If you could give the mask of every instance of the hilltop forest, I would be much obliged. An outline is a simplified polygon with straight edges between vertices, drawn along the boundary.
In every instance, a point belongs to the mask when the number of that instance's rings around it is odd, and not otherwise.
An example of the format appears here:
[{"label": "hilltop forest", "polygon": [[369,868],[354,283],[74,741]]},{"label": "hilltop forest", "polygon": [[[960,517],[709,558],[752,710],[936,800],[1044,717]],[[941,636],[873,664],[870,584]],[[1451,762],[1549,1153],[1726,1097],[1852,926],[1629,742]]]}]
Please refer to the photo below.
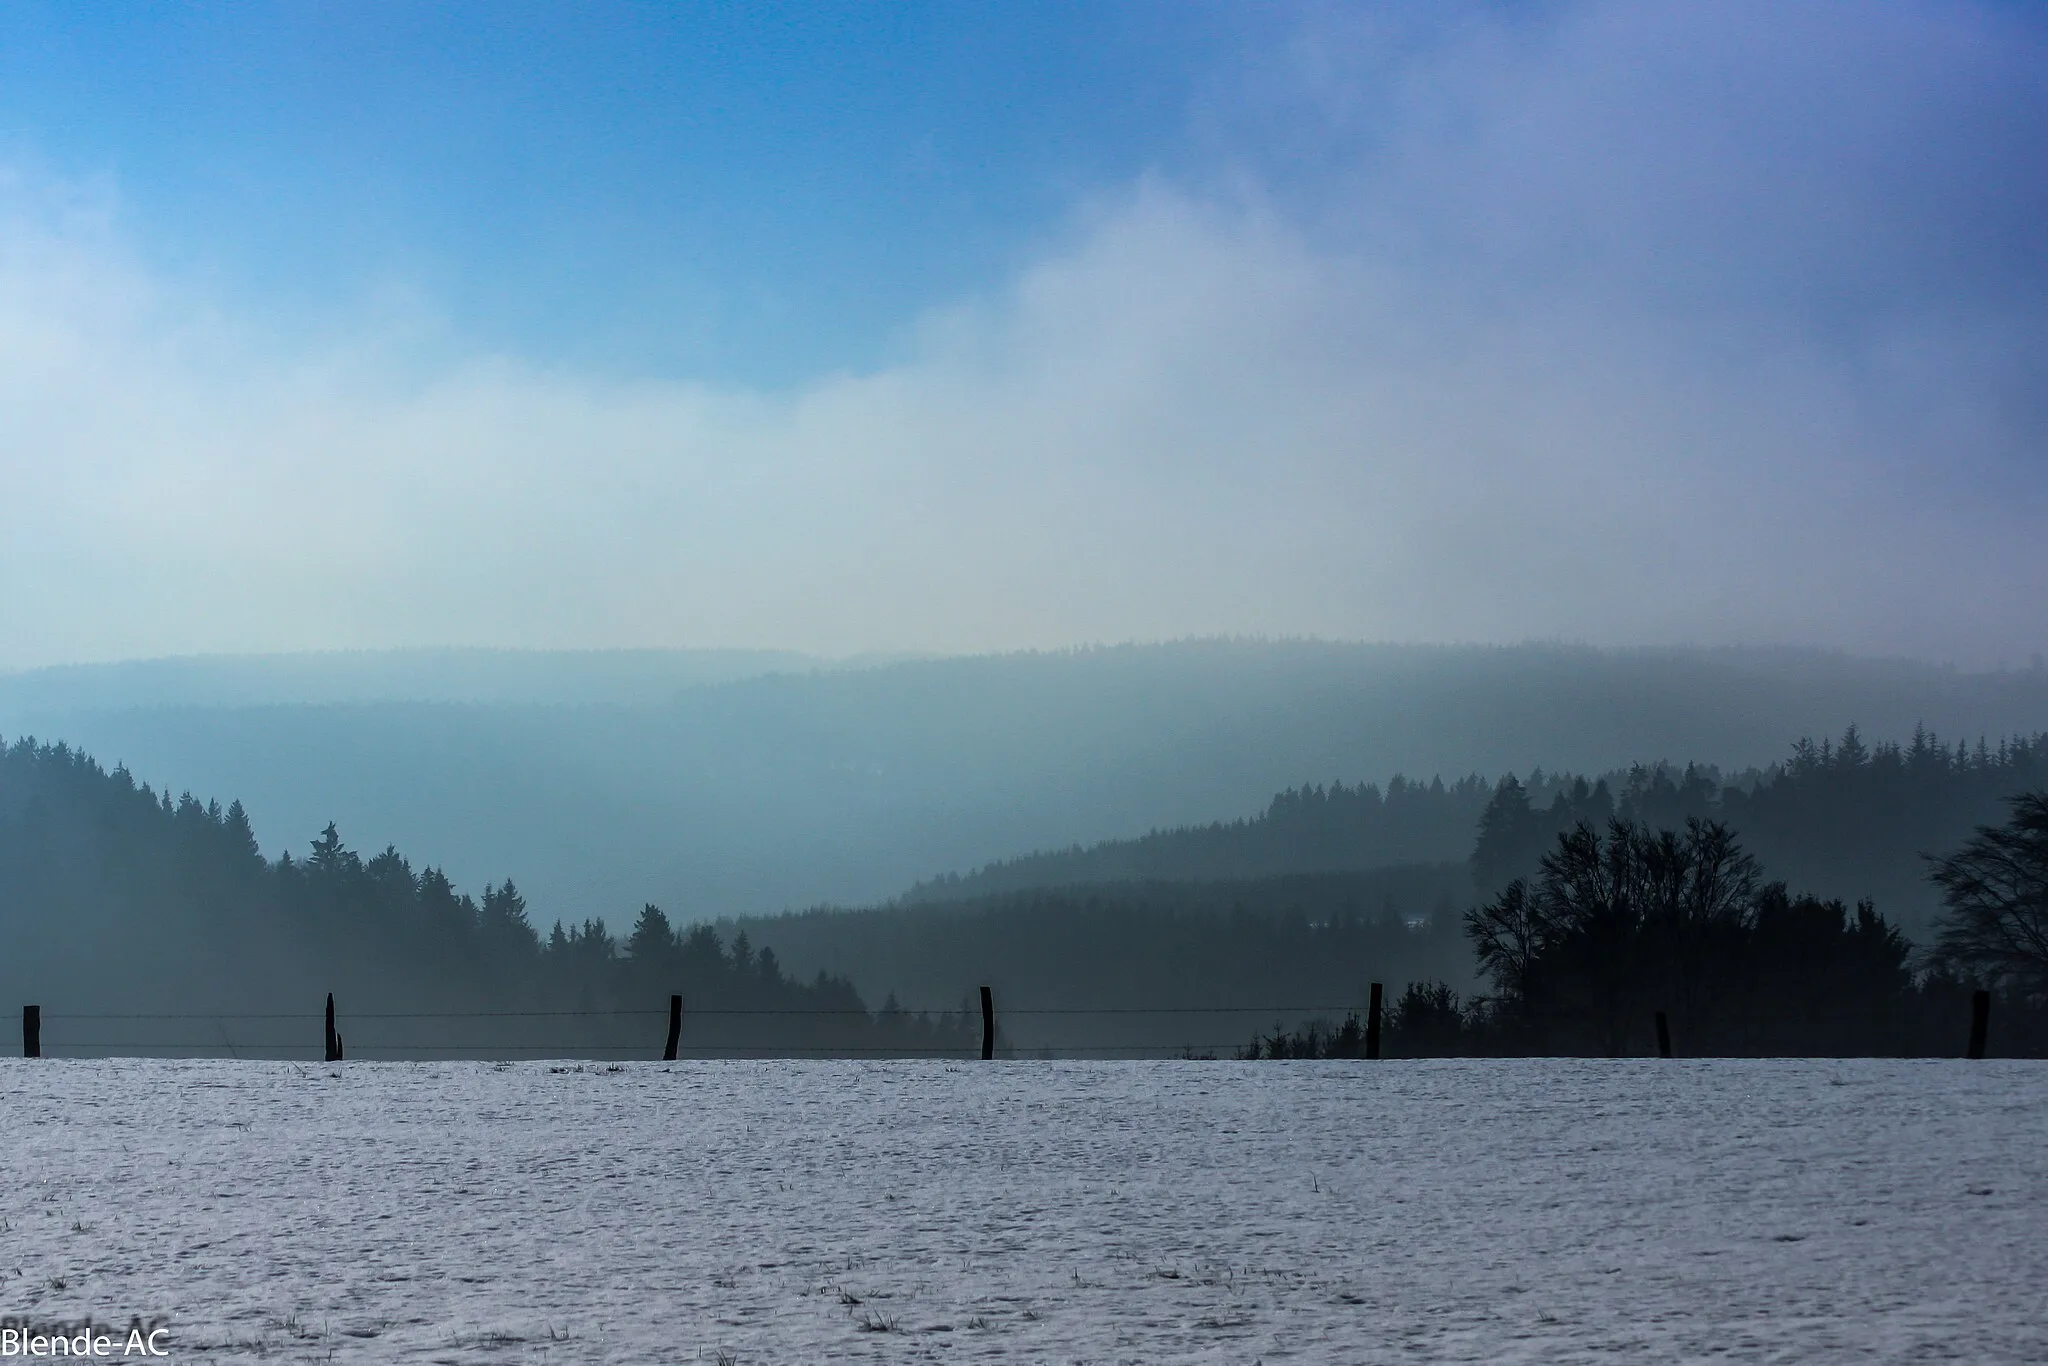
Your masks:
[{"label": "hilltop forest", "polygon": [[[2012,795],[2048,787],[2048,735],[1951,745],[1921,728],[1906,742],[1871,744],[1852,726],[1838,739],[1797,742],[1783,764],[1726,777],[1709,766],[1640,765],[1595,777],[1535,770],[1525,778],[1312,786],[1279,793],[1259,816],[1016,860],[918,885],[902,904],[856,912],[826,910],[730,922],[798,963],[833,962],[857,981],[936,991],[953,980],[996,980],[1022,999],[1070,1008],[1114,999],[1156,1014],[1117,1023],[1122,1036],[1151,1043],[1216,1035],[1222,1020],[1192,1021],[1190,994],[1253,1015],[1262,995],[1289,1007],[1378,978],[1397,991],[1390,1047],[1425,1053],[1640,1050],[1651,1010],[1634,1009],[1620,1035],[1562,1019],[1560,1001],[1511,998],[1463,929],[1463,913],[1517,882],[1539,883],[1548,858],[1589,831],[1597,847],[1618,823],[1633,841],[1706,823],[1729,833],[1751,871],[1737,919],[1748,937],[1732,971],[1752,1000],[1724,1029],[1688,1017],[1691,1044],[1735,1051],[1954,1052],[1969,993],[1955,979],[1925,972],[1938,900],[1928,858],[1957,849],[1978,826],[2002,822]],[[1342,1031],[1296,1010],[1276,1011],[1256,1050],[1315,1054]],[[1109,1022],[1061,1015],[1038,1022],[1029,1037],[1057,1047]],[[1279,945],[1295,945],[1284,980],[1298,988],[1282,992],[1272,964]]]},{"label": "hilltop forest", "polygon": [[942,877],[915,886],[908,901],[949,901],[1025,888],[1155,880],[1254,878],[1287,873],[1353,871],[1407,864],[1470,861],[1476,893],[1490,895],[1516,876],[1529,876],[1560,835],[1582,822],[1601,829],[1614,818],[1673,829],[1693,817],[1723,821],[1776,876],[1803,890],[1850,901],[1869,899],[1884,907],[1892,922],[1923,932],[1938,906],[1923,856],[1956,848],[1977,826],[2002,820],[2007,797],[2048,787],[2048,734],[1950,744],[1921,727],[1904,743],[1868,743],[1853,724],[1839,739],[1799,740],[1783,764],[1726,775],[1711,765],[1640,764],[1596,775],[1534,770],[1523,777],[1436,779],[1300,787],[1281,792],[1257,816],[998,862],[966,876]]},{"label": "hilltop forest", "polygon": [[687,997],[685,1052],[960,1052],[979,1042],[980,1022],[869,1011],[848,981],[821,973],[797,982],[741,934],[726,942],[707,924],[680,932],[657,906],[644,905],[621,940],[596,916],[539,933],[512,878],[467,894],[433,866],[417,868],[394,848],[366,858],[346,846],[331,823],[299,858],[262,859],[243,807],[154,792],[121,769],[107,772],[78,750],[20,740],[0,752],[0,980],[10,999],[42,1006],[48,1050],[318,1057],[324,993],[337,994],[350,1056],[637,1054],[660,1048],[671,992]]},{"label": "hilltop forest", "polygon": [[[1931,991],[1920,952],[1931,896],[1924,857],[1953,850],[2018,792],[2048,787],[2048,736],[1953,746],[1922,730],[1908,742],[1868,744],[1853,727],[1839,739],[1795,744],[1785,764],[1725,778],[1713,768],[1647,765],[1597,776],[1557,774],[1290,789],[1254,818],[1023,859],[928,884],[888,906],[721,920],[644,904],[616,917],[538,915],[509,876],[471,892],[393,849],[361,854],[330,823],[297,853],[264,859],[243,806],[169,795],[64,745],[17,741],[0,752],[0,986],[47,1011],[51,1048],[305,1056],[318,1046],[317,1008],[328,990],[339,996],[352,1056],[645,1054],[658,1047],[669,992],[687,999],[686,1052],[970,1053],[979,1039],[974,987],[994,986],[1008,1050],[1219,1052],[1254,1036],[1285,1053],[1302,1028],[1360,1001],[1368,979],[1404,987],[1396,1034],[1416,1051],[1637,1050],[1640,1037],[1499,1029],[1518,989],[1470,933],[1470,918],[1517,886],[1539,887],[1575,838],[1620,839],[1709,825],[1727,831],[1751,866],[1741,921],[1764,935],[1754,952],[1784,968],[1792,931],[1866,945],[1886,990]],[[1944,1051],[1941,1027],[1831,1039],[1838,1051]],[[1488,1001],[1493,1034],[1470,1033],[1472,998]],[[1777,1045],[1752,1028],[1749,1046]]]},{"label": "hilltop forest", "polygon": [[[1499,775],[1514,772],[1546,804],[1554,788],[1529,782],[1532,766],[1607,779],[1617,798],[1631,764],[1662,759],[1717,762],[1734,786],[1786,759],[1788,741],[1860,721],[1871,737],[1904,740],[1922,719],[1954,738],[2032,733],[2048,724],[2048,668],[1976,672],[1806,650],[1600,650],[1569,645],[1407,646],[1312,641],[1196,641],[862,664],[731,653],[430,651],[144,661],[0,675],[0,735],[60,738],[161,788],[242,800],[265,856],[300,855],[330,820],[365,852],[396,844],[474,889],[511,871],[526,896],[553,914],[620,918],[650,900],[684,920],[887,901],[918,882],[1011,856],[1249,815],[1277,791],[1340,779],[1347,795],[1377,783],[1384,812],[1371,842],[1344,802],[1315,848],[1307,811],[1276,847],[1146,849],[1132,866],[1025,868],[938,896],[1127,879],[1244,878],[1468,859],[1476,819]],[[1828,895],[1873,897],[1909,925],[1920,918],[1900,897],[1927,895],[1912,866],[1905,881],[1829,888]]]}]

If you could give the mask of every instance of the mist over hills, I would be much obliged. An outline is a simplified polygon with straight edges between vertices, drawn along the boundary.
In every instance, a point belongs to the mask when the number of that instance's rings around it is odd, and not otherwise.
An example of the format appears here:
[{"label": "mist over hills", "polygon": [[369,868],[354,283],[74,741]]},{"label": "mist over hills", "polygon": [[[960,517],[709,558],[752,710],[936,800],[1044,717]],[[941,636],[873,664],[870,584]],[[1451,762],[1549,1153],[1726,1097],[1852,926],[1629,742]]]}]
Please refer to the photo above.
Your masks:
[{"label": "mist over hills", "polygon": [[790,651],[617,649],[581,651],[529,651],[450,647],[251,655],[200,655],[42,668],[0,676],[0,715],[50,716],[87,711],[174,706],[213,707],[421,702],[520,704],[606,703],[631,705],[667,702],[686,687],[833,666],[834,661]]},{"label": "mist over hills", "polygon": [[[1959,850],[1979,827],[2005,824],[2014,795],[2048,790],[2048,733],[1956,744],[1920,728],[1907,743],[1868,743],[1854,726],[1837,739],[1801,740],[1785,764],[1729,775],[1708,766],[1641,766],[1596,777],[1535,770],[1500,780],[1312,786],[1280,792],[1258,816],[1003,861],[966,875],[935,878],[888,906],[744,918],[729,925],[798,971],[844,973],[867,995],[941,1000],[962,981],[997,982],[1026,1000],[1072,1007],[1119,997],[1178,1011],[1200,996],[1239,1006],[1274,1000],[1277,982],[1320,983],[1327,992],[1375,974],[1398,981],[1437,980],[1467,990],[1475,967],[1460,929],[1466,909],[1494,899],[1514,880],[1540,881],[1545,858],[1582,825],[1604,838],[1617,820],[1649,831],[1694,832],[1691,822],[1720,823],[1786,894],[1775,908],[1807,895],[1840,908],[1870,906],[1906,938],[1905,958],[1926,966],[1942,901],[1928,861]],[[1800,923],[1813,930],[1829,919],[1820,911]]]},{"label": "mist over hills", "polygon": [[[1278,792],[1312,782],[1485,777],[1535,768],[1599,773],[1641,762],[1703,760],[1729,771],[1783,760],[1797,737],[1835,735],[1853,721],[1873,740],[1904,739],[1921,722],[1954,739],[2048,729],[2048,671],[1982,673],[1797,650],[1600,650],[1573,646],[1459,647],[1200,641],[835,667],[778,653],[430,651],[81,667],[0,678],[0,734],[65,740],[158,785],[245,803],[264,852],[303,851],[331,818],[354,848],[426,850],[464,886],[515,876],[542,916],[622,922],[652,899],[682,922],[816,904],[878,902],[934,877],[1029,853],[1255,814]],[[1461,856],[1431,848],[1404,852],[1398,864]]]},{"label": "mist over hills", "polygon": [[1212,1052],[1242,1043],[1250,1030],[1362,1005],[1368,981],[1444,980],[1463,992],[1474,984],[1474,960],[1461,923],[1473,884],[1463,862],[1245,879],[1127,881],[1109,885],[1040,888],[852,910],[828,908],[720,923],[725,936],[773,951],[784,968],[801,979],[821,971],[845,977],[870,1002],[937,1011],[954,1006],[974,983],[992,985],[1017,1046],[1085,1049],[1107,1038],[1131,1044]]}]

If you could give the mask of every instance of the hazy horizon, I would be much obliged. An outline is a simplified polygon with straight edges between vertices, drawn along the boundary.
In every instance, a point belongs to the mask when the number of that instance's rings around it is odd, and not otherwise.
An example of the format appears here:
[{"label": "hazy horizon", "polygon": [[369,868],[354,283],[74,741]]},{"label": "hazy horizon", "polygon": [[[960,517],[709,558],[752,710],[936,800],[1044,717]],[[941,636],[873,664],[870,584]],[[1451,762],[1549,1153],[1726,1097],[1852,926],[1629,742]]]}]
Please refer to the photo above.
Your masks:
[{"label": "hazy horizon", "polygon": [[404,644],[284,650],[224,650],[66,659],[0,668],[0,679],[15,682],[72,675],[80,677],[121,673],[205,675],[210,670],[246,667],[300,669],[304,666],[399,664],[407,661],[451,663],[480,660],[665,662],[697,664],[714,676],[701,681],[727,681],[774,672],[879,668],[901,663],[1048,656],[1104,651],[1214,645],[1296,646],[1428,651],[1549,649],[1613,655],[1702,656],[1736,659],[1804,658],[1975,674],[2028,672],[2048,666],[2048,656],[2038,650],[2014,657],[1972,662],[1901,652],[1871,652],[1791,641],[1662,641],[1615,644],[1556,637],[1491,640],[1414,639],[1239,633],[1152,638],[1098,639],[991,649],[822,652],[772,646],[679,645],[606,645]]},{"label": "hazy horizon", "polygon": [[433,651],[90,666],[0,677],[0,736],[65,740],[166,790],[245,803],[264,851],[299,855],[330,819],[353,848],[394,844],[472,886],[512,875],[546,916],[620,918],[648,899],[690,918],[890,898],[921,880],[1031,853],[1256,814],[1276,792],[1303,784],[1571,770],[1595,773],[1662,761],[1762,768],[1856,723],[1871,742],[1905,742],[1921,723],[1953,741],[2048,731],[2048,669],[1978,673],[1814,650],[1603,650],[1580,646],[1410,646],[1310,642],[1194,641],[1149,646],[934,658],[862,667],[787,666],[790,656],[602,652],[574,654]]}]

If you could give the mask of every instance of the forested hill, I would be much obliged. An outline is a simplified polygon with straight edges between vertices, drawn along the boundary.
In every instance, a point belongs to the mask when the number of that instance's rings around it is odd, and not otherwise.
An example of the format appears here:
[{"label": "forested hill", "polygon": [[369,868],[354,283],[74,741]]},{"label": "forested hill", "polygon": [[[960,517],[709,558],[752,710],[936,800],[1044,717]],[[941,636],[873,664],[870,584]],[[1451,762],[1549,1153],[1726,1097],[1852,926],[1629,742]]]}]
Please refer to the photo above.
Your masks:
[{"label": "forested hill", "polygon": [[[1391,801],[1387,775],[1443,776],[1455,814],[1402,860],[1468,856],[1471,821],[1457,779],[1545,767],[1599,775],[1644,759],[1699,757],[1736,768],[1782,761],[1787,740],[1860,722],[1873,734],[1903,739],[1919,720],[1955,735],[2031,733],[2048,725],[2048,669],[1977,673],[1803,651],[1606,651],[1568,646],[1440,647],[1321,642],[1191,641],[1172,644],[940,659],[813,671],[748,656],[428,654],[109,666],[0,678],[0,734],[61,738],[158,785],[241,798],[266,856],[296,852],[331,819],[362,846],[428,850],[456,881],[475,887],[512,869],[529,896],[578,919],[651,899],[692,918],[883,900],[924,878],[1022,853],[1249,814],[1275,792],[1307,782],[1374,780],[1404,843],[1408,805]],[[1253,850],[1265,833],[1248,833],[1246,850],[1202,865],[1246,874],[1319,849]]]},{"label": "forested hill", "polygon": [[1243,1043],[1249,1032],[1360,1005],[1369,982],[1446,981],[1463,990],[1471,984],[1475,962],[1461,925],[1471,883],[1465,865],[1410,865],[1364,873],[1303,874],[1196,882],[1131,881],[1092,887],[1026,890],[923,905],[815,911],[738,921],[727,927],[773,949],[800,973],[825,965],[850,977],[872,1000],[892,996],[914,1005],[953,1002],[972,984],[991,984],[1018,1046],[1089,1049],[1113,1042],[1152,1048],[1211,1050]]},{"label": "forested hill", "polygon": [[932,902],[1028,889],[1149,880],[1196,881],[1262,878],[1288,874],[1360,871],[1411,864],[1461,863],[1470,857],[1478,824],[1493,794],[1493,785],[1475,774],[1446,785],[1439,776],[1424,784],[1396,775],[1383,792],[1376,784],[1305,786],[1277,793],[1263,812],[1249,818],[1152,832],[1142,837],[1037,853],[995,863],[965,875],[947,874],[915,886],[905,901]]},{"label": "forested hill", "polygon": [[650,1055],[662,1045],[668,995],[683,992],[692,1004],[685,1046],[690,1052],[967,1049],[966,1021],[869,1016],[849,982],[820,972],[798,983],[740,936],[728,944],[706,924],[682,932],[654,905],[620,908],[631,933],[618,937],[595,917],[538,934],[524,897],[509,877],[469,895],[435,867],[417,868],[392,847],[368,859],[349,849],[331,823],[302,857],[262,858],[243,807],[156,792],[68,747],[18,741],[0,752],[0,1002],[41,1005],[50,1051],[317,1057],[325,993],[338,995],[352,1057]]},{"label": "forested hill", "polygon": [[1345,872],[1469,860],[1480,895],[1531,872],[1559,834],[1582,820],[1599,828],[1616,816],[1670,829],[1695,816],[1725,821],[1774,873],[1800,889],[1848,902],[1872,898],[1897,923],[1923,933],[1937,904],[1922,855],[1950,853],[1979,825],[2002,821],[2006,797],[2048,787],[2048,734],[1951,745],[1923,728],[1906,741],[1868,743],[1853,725],[1838,740],[1799,740],[1782,764],[1727,775],[1712,765],[1648,763],[1595,776],[1537,770],[1491,782],[1476,776],[1424,784],[1395,777],[1383,792],[1372,783],[1284,790],[1253,818],[1153,832],[1144,837],[1031,855],[919,884],[903,899],[916,904],[963,900],[1034,888],[1075,887],[1130,881],[1181,881]]},{"label": "forested hill", "polygon": [[[53,1049],[306,1056],[324,993],[338,993],[358,1056],[649,1054],[669,992],[691,1001],[687,1048],[700,1051],[966,1051],[974,1034],[962,1012],[926,1019],[862,1003],[895,989],[920,1006],[954,1002],[982,982],[1041,1012],[1019,1046],[1084,1045],[1048,1022],[1106,1030],[1134,992],[1160,1014],[1147,1046],[1213,1045],[1197,1007],[1321,1007],[1347,983],[1437,977],[1458,983],[1470,966],[1459,913],[1511,878],[1530,874],[1562,829],[1615,816],[1669,829],[1698,814],[1726,822],[1772,876],[1819,898],[1870,899],[1923,944],[1933,897],[1921,855],[1953,852],[1977,825],[2002,821],[2007,795],[2048,788],[2048,735],[1960,747],[1923,732],[1907,743],[1868,745],[1854,729],[1837,741],[1797,744],[1786,764],[1729,778],[1711,769],[1647,766],[1597,779],[1535,772],[1525,779],[1293,790],[1253,819],[1002,866],[1002,877],[1044,876],[1065,886],[965,889],[967,878],[919,904],[726,921],[724,931],[636,903],[534,915],[510,877],[465,893],[439,867],[417,867],[394,848],[364,857],[330,824],[297,855],[263,858],[243,808],[161,793],[66,746],[15,742],[0,755],[0,999],[45,1006]],[[1061,1012],[1101,1010],[1091,1022]]]},{"label": "forested hill", "polygon": [[1978,826],[2003,823],[2010,796],[2048,788],[2048,733],[1951,746],[1922,728],[1907,742],[1868,743],[1852,725],[1839,741],[1798,741],[1788,761],[1745,783],[1723,783],[1711,768],[1639,767],[1588,788],[1576,782],[1544,801],[1510,778],[1501,784],[1483,816],[1473,855],[1476,889],[1486,896],[1514,877],[1531,875],[1560,832],[1583,820],[1599,826],[1610,813],[1659,829],[1679,828],[1692,816],[1724,822],[1775,877],[1802,891],[1849,902],[1870,899],[1895,924],[1924,939],[1938,908],[1937,891],[1928,878],[1928,857],[1954,853]]}]

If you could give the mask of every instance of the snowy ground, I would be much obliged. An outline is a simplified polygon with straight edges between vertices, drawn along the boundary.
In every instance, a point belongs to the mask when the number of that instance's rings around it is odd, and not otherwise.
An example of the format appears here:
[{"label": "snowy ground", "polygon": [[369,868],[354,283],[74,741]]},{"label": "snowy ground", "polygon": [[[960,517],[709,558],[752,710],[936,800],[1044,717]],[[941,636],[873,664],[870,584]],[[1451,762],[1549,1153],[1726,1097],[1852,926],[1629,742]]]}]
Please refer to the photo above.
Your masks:
[{"label": "snowy ground", "polygon": [[1306,1362],[1568,1360],[2048,1360],[2048,1065],[2000,1062],[891,1063],[436,1064],[0,1061],[0,1313],[38,1322],[169,1320],[176,1360],[467,1362]]}]

